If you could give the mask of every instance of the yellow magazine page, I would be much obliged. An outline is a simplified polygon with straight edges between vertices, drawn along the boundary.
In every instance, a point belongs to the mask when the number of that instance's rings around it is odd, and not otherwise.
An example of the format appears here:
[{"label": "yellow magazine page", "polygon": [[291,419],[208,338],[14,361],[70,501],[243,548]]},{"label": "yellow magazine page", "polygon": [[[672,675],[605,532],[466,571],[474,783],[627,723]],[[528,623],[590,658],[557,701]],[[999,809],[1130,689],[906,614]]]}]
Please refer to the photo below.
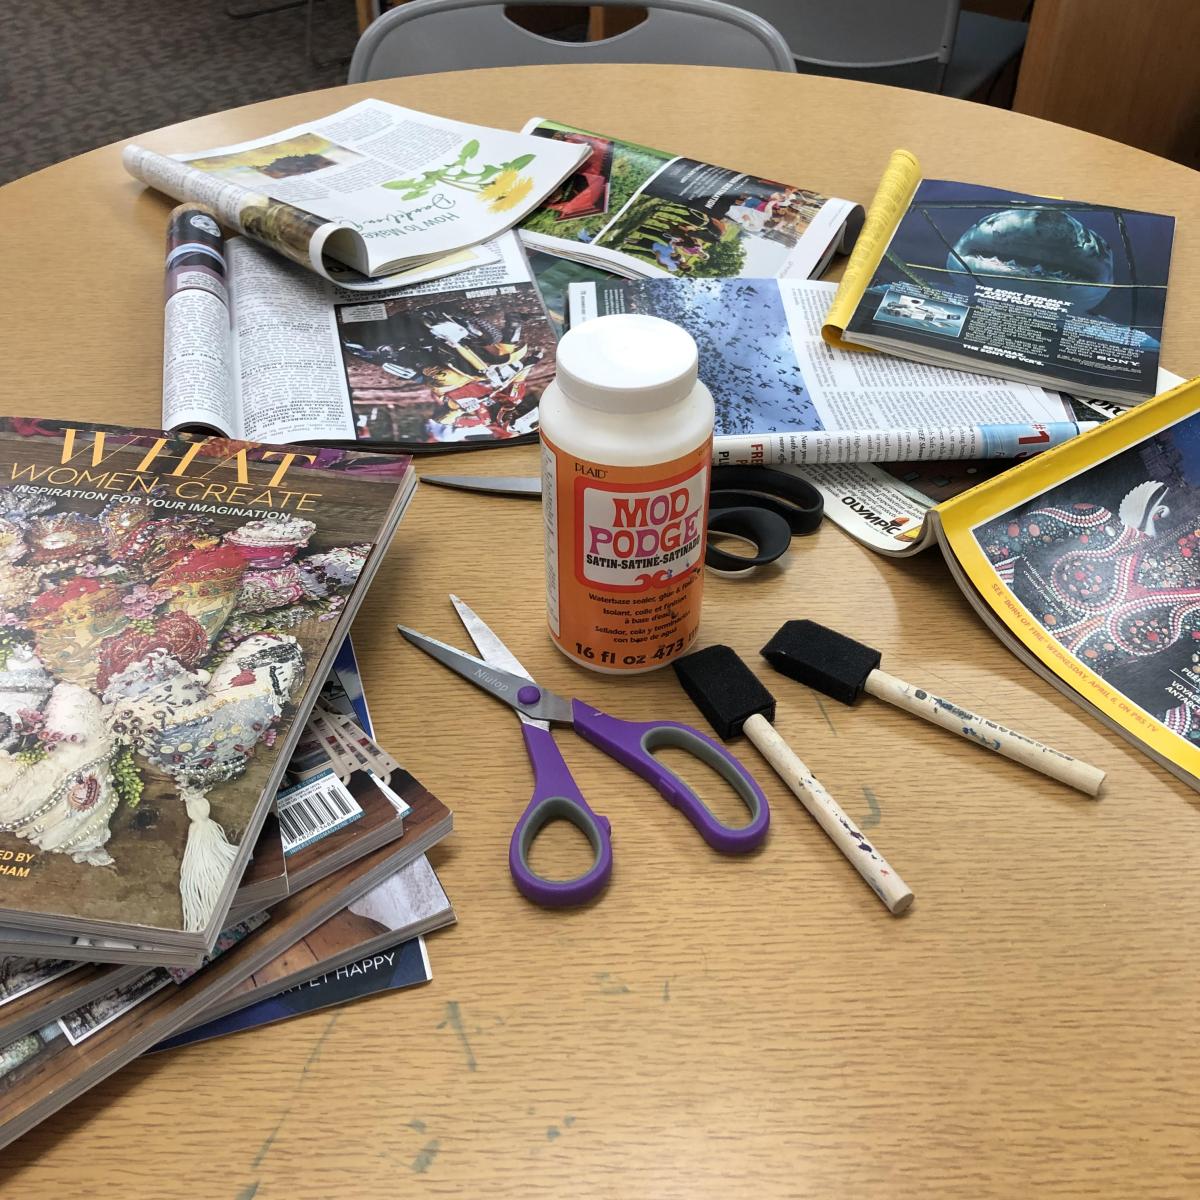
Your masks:
[{"label": "yellow magazine page", "polygon": [[868,209],[863,226],[845,268],[844,273],[822,329],[822,337],[828,343],[842,349],[863,352],[868,348],[843,340],[844,329],[866,290],[901,219],[907,211],[921,178],[921,168],[916,156],[903,148],[892,153],[875,195]]},{"label": "yellow magazine page", "polygon": [[935,511],[943,546],[960,578],[1031,658],[1103,717],[1193,782],[1200,776],[1200,379],[1194,379],[1059,447],[947,501]]}]

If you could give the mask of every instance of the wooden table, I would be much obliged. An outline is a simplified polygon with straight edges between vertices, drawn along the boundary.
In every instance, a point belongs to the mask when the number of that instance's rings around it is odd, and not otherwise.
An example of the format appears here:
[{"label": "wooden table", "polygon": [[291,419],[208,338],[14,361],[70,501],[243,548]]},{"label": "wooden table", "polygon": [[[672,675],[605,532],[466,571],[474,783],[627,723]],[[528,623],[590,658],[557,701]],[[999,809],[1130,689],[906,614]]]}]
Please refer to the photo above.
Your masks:
[{"label": "wooden table", "polygon": [[[629,717],[697,719],[669,674],[615,682],[570,667],[545,636],[538,507],[429,489],[420,493],[354,630],[381,739],[456,810],[456,834],[433,855],[461,923],[432,940],[433,985],[136,1063],[6,1151],[5,1187],[15,1196],[250,1197],[768,1197],[1196,1196],[1200,1182],[1200,892],[1193,882],[1200,823],[1197,797],[1017,663],[972,614],[935,553],[897,564],[863,550],[828,523],[777,568],[748,581],[708,577],[703,639],[731,643],[750,658],[785,617],[812,616],[883,647],[890,668],[1110,770],[1107,795],[1095,803],[875,702],[843,710],[775,677],[780,727],[911,884],[918,899],[906,918],[892,919],[748,747],[775,809],[771,841],[757,858],[732,861],[710,854],[680,815],[585,743],[562,739],[584,791],[613,820],[617,867],[607,898],[586,912],[544,913],[520,900],[507,877],[506,841],[531,785],[516,720],[500,706],[398,641],[396,620],[462,642],[446,591],[467,597],[546,683]],[[1200,372],[1200,192],[1194,172],[1094,136],[946,98],[813,77],[691,68],[622,66],[481,71],[310,93],[193,121],[142,139],[161,150],[199,149],[266,133],[369,95],[513,129],[535,112],[865,201],[894,145],[914,149],[929,174],[1171,212],[1179,219],[1163,359],[1177,373]],[[160,393],[162,239],[169,203],[127,179],[111,146],[13,183],[0,192],[10,282],[2,402],[7,412],[157,423]],[[437,469],[530,471],[536,452],[529,448],[436,460]]]}]

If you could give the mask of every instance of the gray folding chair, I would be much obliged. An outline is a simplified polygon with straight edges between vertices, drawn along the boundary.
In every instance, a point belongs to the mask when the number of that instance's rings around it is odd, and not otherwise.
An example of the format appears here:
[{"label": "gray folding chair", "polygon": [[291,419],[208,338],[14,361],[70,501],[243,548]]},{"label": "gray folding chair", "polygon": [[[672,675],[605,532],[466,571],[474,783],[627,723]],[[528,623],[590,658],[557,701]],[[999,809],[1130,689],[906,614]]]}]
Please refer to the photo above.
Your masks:
[{"label": "gray folding chair", "polygon": [[801,71],[936,92],[963,98],[976,92],[1022,52],[1027,31],[1026,23],[973,13],[960,13],[960,0],[734,0],[740,6],[770,21],[786,39]]},{"label": "gray folding chair", "polygon": [[[737,7],[714,0],[594,0],[592,6],[647,8],[646,19],[627,31],[599,41],[562,42],[523,29],[505,15],[505,4],[490,0],[409,0],[376,19],[361,36],[349,67],[349,83],[399,76],[498,66],[585,63],[665,63],[743,67],[795,72],[792,55],[782,36],[761,17]],[[565,0],[531,0],[540,6],[562,5]]]}]

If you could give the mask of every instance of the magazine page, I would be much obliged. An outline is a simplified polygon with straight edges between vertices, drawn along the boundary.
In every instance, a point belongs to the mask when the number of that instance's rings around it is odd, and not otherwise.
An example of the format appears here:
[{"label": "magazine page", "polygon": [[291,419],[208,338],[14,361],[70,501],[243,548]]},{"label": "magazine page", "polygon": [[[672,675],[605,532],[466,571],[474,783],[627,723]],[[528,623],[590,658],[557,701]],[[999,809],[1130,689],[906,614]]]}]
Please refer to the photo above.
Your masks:
[{"label": "magazine page", "polygon": [[[172,156],[191,172],[210,178],[215,195],[231,184],[241,196],[225,198],[245,223],[245,193],[269,197],[272,203],[253,215],[256,222],[289,221],[298,213],[303,219],[299,229],[276,229],[275,236],[291,245],[295,259],[314,261],[316,249],[368,276],[376,276],[496,237],[536,207],[587,154],[582,147],[440,118],[369,98],[329,116],[242,143]],[[285,204],[287,212],[273,212],[274,204]],[[181,182],[197,186],[191,175]]]},{"label": "magazine page", "polygon": [[715,463],[898,461],[922,458],[1010,457],[1059,443],[1079,432],[1073,414],[1058,395],[1033,387],[884,356],[846,353],[823,342],[820,328],[836,285],[806,280],[695,280],[676,279],[573,284],[569,288],[572,323],[611,312],[642,312],[667,318],[691,332],[699,348],[700,376],[712,392],[717,410],[714,444]]},{"label": "magazine page", "polygon": [[479,445],[529,434],[536,429],[537,400],[552,374],[555,339],[516,236],[510,233],[484,246],[484,265],[429,283],[380,292],[366,301],[361,293],[341,290],[281,260],[248,239],[232,238],[226,245],[232,291],[237,409],[231,424],[237,436],[265,442],[355,441],[416,450],[457,443]]},{"label": "magazine page", "polygon": [[232,424],[237,437],[270,443],[353,440],[355,434],[337,344],[332,302],[335,289],[328,282],[281,260],[268,250],[245,238],[231,238],[227,244],[233,299],[233,329],[236,411]]},{"label": "magazine page", "polygon": [[211,209],[195,203],[178,206],[170,215],[167,230],[164,319],[162,421],[164,429],[192,428],[213,430],[233,437],[238,426],[225,239]]},{"label": "magazine page", "polygon": [[510,232],[493,243],[501,257],[495,264],[363,303],[360,297],[343,295],[335,305],[336,338],[356,434],[360,442],[402,446],[416,450],[473,448],[536,435],[539,397],[553,377],[556,338],[518,238]]},{"label": "magazine page", "polygon": [[[857,540],[885,555],[904,556],[924,550],[935,543],[937,536],[926,516],[933,507],[1014,466],[1010,461],[991,459],[987,460],[923,461],[878,465],[869,463],[813,464],[783,468],[803,477],[822,493],[826,516]],[[1126,409],[1113,403],[1067,396],[1083,431],[1122,413]],[[1160,368],[1156,388],[1163,393],[1184,382],[1182,377]]]},{"label": "magazine page", "polygon": [[560,338],[567,328],[569,305],[568,290],[571,283],[586,282],[606,282],[617,277],[613,271],[572,260],[545,251],[528,249],[527,260],[556,336]]},{"label": "magazine page", "polygon": [[323,221],[295,206],[273,201],[267,196],[224,181],[165,156],[131,144],[122,156],[127,170],[138,179],[176,199],[202,204],[220,223],[275,250],[280,254],[350,291],[371,292],[434,279],[494,260],[495,256],[477,246],[468,246],[373,279],[326,252],[332,234],[350,228],[336,222]]},{"label": "magazine page", "polygon": [[1200,438],[1200,380],[1193,380],[1115,419],[1071,443],[1020,466],[940,506],[935,515],[943,547],[963,589],[1010,645],[1054,682],[1195,787],[1200,773]]},{"label": "magazine page", "polygon": [[891,155],[876,192],[867,210],[863,225],[844,268],[843,275],[823,324],[822,335],[829,344],[845,349],[855,349],[843,341],[843,332],[871,281],[901,219],[907,210],[921,178],[920,164],[913,153],[898,148]]},{"label": "magazine page", "polygon": [[1154,394],[1175,218],[1112,205],[1043,198],[996,188],[939,180],[922,181],[845,329],[845,339],[930,361],[954,363],[984,372],[1131,403]]},{"label": "magazine page", "polygon": [[725,277],[809,276],[819,272],[842,243],[849,223],[852,238],[861,210],[851,202],[597,134],[536,117],[523,130],[540,138],[582,146],[587,155],[554,195],[521,224],[521,234],[530,247],[581,259],[633,278],[662,276]]}]

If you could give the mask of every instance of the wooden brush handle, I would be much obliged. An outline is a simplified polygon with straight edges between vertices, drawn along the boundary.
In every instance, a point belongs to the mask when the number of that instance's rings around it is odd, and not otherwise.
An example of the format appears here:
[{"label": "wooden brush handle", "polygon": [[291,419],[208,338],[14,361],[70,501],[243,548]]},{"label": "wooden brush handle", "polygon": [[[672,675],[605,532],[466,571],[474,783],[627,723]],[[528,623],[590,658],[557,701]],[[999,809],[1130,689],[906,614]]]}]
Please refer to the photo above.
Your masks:
[{"label": "wooden brush handle", "polygon": [[893,914],[898,915],[906,911],[912,903],[913,893],[862,833],[771,724],[759,713],[746,720],[743,731],[839,849]]},{"label": "wooden brush handle", "polygon": [[870,694],[959,735],[986,749],[996,752],[1092,796],[1097,796],[1105,777],[1106,772],[988,719],[876,669],[870,673],[864,686]]}]

